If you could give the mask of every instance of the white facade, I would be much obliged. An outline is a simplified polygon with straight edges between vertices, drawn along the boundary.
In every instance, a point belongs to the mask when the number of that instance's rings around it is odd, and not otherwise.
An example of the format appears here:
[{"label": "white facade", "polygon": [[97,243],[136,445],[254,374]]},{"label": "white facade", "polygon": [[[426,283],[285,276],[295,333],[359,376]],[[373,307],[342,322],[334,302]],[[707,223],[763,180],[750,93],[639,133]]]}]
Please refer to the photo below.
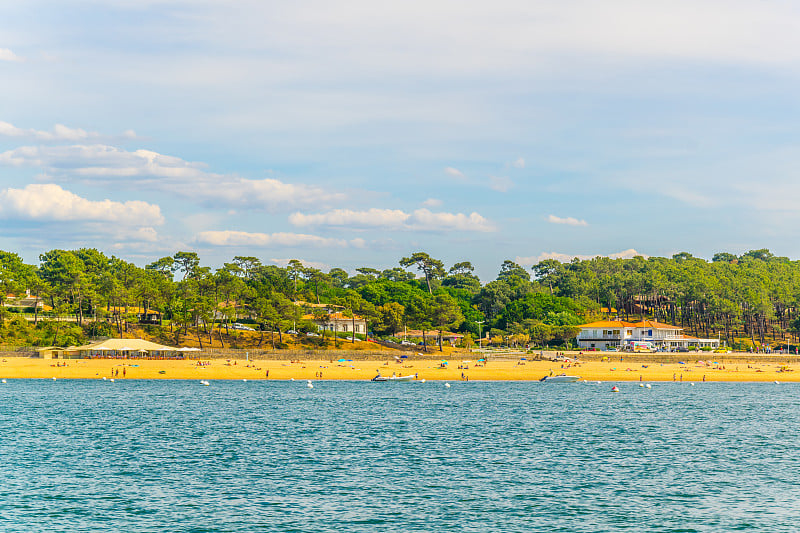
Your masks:
[{"label": "white facade", "polygon": [[308,314],[305,318],[315,322],[319,331],[324,330],[338,332],[353,332],[362,334],[366,334],[367,323],[365,319],[358,316],[354,317],[347,317],[340,313],[331,313],[320,319]]},{"label": "white facade", "polygon": [[630,323],[622,321],[601,321],[578,326],[581,330],[576,339],[580,349],[608,350],[609,348],[620,349],[633,349],[634,343],[640,343],[639,347],[650,347],[654,349],[667,351],[704,347],[719,348],[719,339],[702,339],[684,335],[681,328],[653,321],[644,321],[636,323]]}]

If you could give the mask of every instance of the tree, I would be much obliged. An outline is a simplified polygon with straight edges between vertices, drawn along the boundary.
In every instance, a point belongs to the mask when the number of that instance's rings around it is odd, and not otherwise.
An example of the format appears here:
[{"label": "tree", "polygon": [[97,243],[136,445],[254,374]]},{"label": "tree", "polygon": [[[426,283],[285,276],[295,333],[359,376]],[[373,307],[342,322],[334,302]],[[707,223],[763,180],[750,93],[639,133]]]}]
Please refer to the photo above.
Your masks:
[{"label": "tree", "polygon": [[758,250],[753,250],[749,251],[742,255],[741,259],[752,259],[756,260],[767,261],[773,258],[775,256],[767,249],[760,249]]},{"label": "tree", "polygon": [[448,328],[456,328],[463,320],[463,316],[457,302],[447,294],[437,294],[431,303],[429,311],[432,315],[432,322],[438,329],[438,339],[439,351],[443,351],[442,344],[442,330]]},{"label": "tree", "polygon": [[330,281],[334,287],[343,287],[347,281],[349,277],[346,271],[340,268],[333,268],[327,273]]},{"label": "tree", "polygon": [[410,257],[405,257],[400,260],[400,265],[407,268],[415,264],[420,272],[424,273],[429,294],[432,294],[431,281],[437,279],[444,277],[445,274],[443,262],[432,258],[426,253],[422,252],[416,252]]},{"label": "tree", "polygon": [[314,288],[314,293],[317,304],[320,304],[319,287],[320,283],[324,283],[330,280],[330,276],[317,269],[312,267],[308,267],[304,269],[304,276],[309,282],[313,284]]},{"label": "tree", "polygon": [[[52,289],[51,294],[53,308],[57,308],[63,312],[69,312],[70,308],[74,309],[78,318],[78,323],[82,323],[82,306],[84,294],[88,287],[84,271],[85,266],[75,253],[62,250],[53,250],[40,256],[40,274]],[[60,299],[60,305],[55,302],[56,297]]]},{"label": "tree", "polygon": [[297,283],[298,279],[304,270],[304,265],[298,259],[293,259],[289,261],[286,269],[289,276],[293,281],[293,299],[297,300]]},{"label": "tree", "polygon": [[175,271],[179,271],[183,273],[183,280],[187,279],[187,277],[192,277],[196,275],[196,270],[199,265],[199,258],[196,252],[177,252],[173,257]]},{"label": "tree", "polygon": [[426,353],[428,350],[428,343],[425,333],[432,329],[432,296],[428,294],[422,293],[422,295],[416,295],[411,301],[407,303],[405,315],[411,326],[418,328],[422,331],[424,350]]},{"label": "tree", "polygon": [[384,332],[396,334],[402,330],[405,318],[405,310],[404,306],[397,302],[389,302],[384,305],[377,308],[380,319],[380,323]]},{"label": "tree", "polygon": [[532,266],[532,269],[537,279],[540,283],[544,283],[548,285],[551,296],[553,293],[553,286],[558,284],[565,271],[564,265],[560,262],[554,259],[546,259]]},{"label": "tree", "polygon": [[393,267],[395,268],[383,270],[380,275],[381,279],[384,279],[395,282],[406,282],[413,281],[415,278],[414,274],[406,271],[398,267]]},{"label": "tree", "polygon": [[235,256],[233,259],[233,264],[237,266],[241,270],[242,274],[245,279],[250,279],[252,272],[256,269],[261,266],[261,262],[258,258],[251,256]]},{"label": "tree", "polygon": [[377,269],[366,267],[356,268],[356,271],[361,274],[373,278],[371,279],[376,279],[380,276],[381,272]]},{"label": "tree", "polygon": [[502,265],[497,279],[514,284],[514,278],[519,278],[520,280],[529,281],[530,279],[530,274],[522,267],[516,263],[510,260],[505,260]]},{"label": "tree", "polygon": [[725,252],[720,252],[713,255],[712,262],[719,262],[732,263],[738,261],[738,257],[733,254]]},{"label": "tree", "polygon": [[479,278],[473,274],[474,268],[469,261],[456,263],[450,270],[448,274],[442,282],[442,286],[458,289],[463,289],[468,291],[472,294],[476,294],[480,291],[481,287]]}]

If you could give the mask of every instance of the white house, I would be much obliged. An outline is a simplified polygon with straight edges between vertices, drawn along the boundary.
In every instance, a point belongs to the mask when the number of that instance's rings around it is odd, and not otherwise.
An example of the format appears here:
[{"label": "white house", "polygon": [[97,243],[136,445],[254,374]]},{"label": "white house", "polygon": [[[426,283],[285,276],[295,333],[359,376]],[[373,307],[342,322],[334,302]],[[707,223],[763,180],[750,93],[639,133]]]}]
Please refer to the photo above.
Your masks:
[{"label": "white house", "polygon": [[302,319],[313,321],[317,326],[320,331],[324,330],[338,332],[352,332],[366,334],[367,324],[365,319],[357,315],[353,317],[349,317],[339,312],[329,312],[322,317],[318,318],[311,314],[304,315]]},{"label": "white house", "polygon": [[636,343],[650,343],[643,346],[651,346],[655,349],[671,351],[671,350],[707,347],[719,348],[719,339],[703,339],[689,336],[682,333],[683,328],[653,321],[646,320],[634,323],[622,321],[599,321],[578,326],[581,330],[576,339],[580,349],[591,349],[604,350],[611,348],[620,349],[624,348],[633,349]]}]

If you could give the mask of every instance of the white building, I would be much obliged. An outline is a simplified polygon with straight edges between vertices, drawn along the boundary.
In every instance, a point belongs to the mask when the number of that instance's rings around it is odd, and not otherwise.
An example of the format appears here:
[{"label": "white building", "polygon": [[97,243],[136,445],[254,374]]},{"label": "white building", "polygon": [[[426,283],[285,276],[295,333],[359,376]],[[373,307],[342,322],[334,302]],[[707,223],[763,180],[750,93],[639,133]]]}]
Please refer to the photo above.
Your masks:
[{"label": "white building", "polygon": [[316,317],[310,314],[303,316],[303,319],[312,321],[316,324],[319,331],[324,330],[338,332],[352,332],[366,334],[367,327],[367,323],[365,319],[357,315],[349,317],[339,312],[330,312],[322,317]]},{"label": "white building", "polygon": [[639,343],[644,347],[650,347],[654,349],[670,351],[678,349],[686,349],[708,347],[719,348],[719,339],[704,339],[682,334],[683,328],[648,320],[634,323],[622,321],[599,321],[578,326],[581,330],[576,339],[580,349],[590,349],[605,350],[609,348],[622,349],[622,348],[633,349]]}]

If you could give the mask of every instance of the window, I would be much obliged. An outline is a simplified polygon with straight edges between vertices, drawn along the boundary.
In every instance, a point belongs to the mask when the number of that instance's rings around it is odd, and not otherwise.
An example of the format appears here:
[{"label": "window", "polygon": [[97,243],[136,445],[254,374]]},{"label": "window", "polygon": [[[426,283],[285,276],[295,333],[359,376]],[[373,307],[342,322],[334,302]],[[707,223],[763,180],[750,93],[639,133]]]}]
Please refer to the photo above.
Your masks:
[{"label": "window", "polygon": [[348,330],[348,326],[347,324],[343,324],[342,327],[343,329],[341,330],[347,332]]}]

